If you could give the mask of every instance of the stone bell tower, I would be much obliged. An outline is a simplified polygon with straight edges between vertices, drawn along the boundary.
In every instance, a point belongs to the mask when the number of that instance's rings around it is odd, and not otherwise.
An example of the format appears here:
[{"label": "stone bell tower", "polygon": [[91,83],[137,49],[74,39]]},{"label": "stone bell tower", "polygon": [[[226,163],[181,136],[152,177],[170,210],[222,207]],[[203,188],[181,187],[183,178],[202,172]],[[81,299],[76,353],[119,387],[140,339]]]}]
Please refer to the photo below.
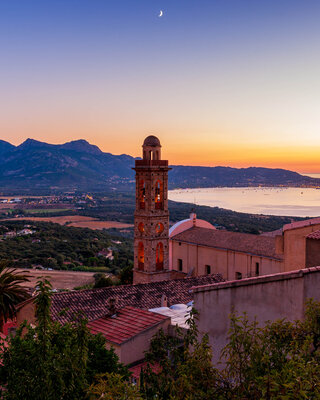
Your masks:
[{"label": "stone bell tower", "polygon": [[159,139],[154,136],[149,136],[144,140],[143,147],[143,160],[135,160],[136,182],[136,201],[134,231],[134,268],[133,283],[143,283],[170,279],[169,264],[169,222],[168,199],[168,164],[168,160],[161,160],[161,145]]}]

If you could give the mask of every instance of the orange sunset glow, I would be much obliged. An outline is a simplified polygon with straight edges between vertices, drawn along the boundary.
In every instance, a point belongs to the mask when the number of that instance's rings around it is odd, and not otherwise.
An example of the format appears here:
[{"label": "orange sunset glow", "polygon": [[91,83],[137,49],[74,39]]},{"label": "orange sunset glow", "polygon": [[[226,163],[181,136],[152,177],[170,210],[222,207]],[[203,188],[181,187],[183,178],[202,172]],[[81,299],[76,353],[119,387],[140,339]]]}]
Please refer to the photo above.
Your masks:
[{"label": "orange sunset glow", "polygon": [[101,2],[91,9],[90,2],[81,0],[76,9],[69,4],[62,12],[58,5],[27,7],[23,2],[15,15],[8,5],[0,17],[0,35],[9,39],[1,44],[4,57],[0,69],[3,78],[0,94],[1,117],[0,122],[1,139],[17,145],[29,138],[55,144],[83,138],[107,152],[139,156],[141,150],[137,144],[148,134],[158,135],[165,146],[166,156],[172,164],[245,167],[258,166],[292,169],[299,172],[320,172],[319,152],[320,148],[320,82],[319,73],[320,65],[318,3],[306,8],[301,1],[270,2],[264,1],[258,3],[230,1],[227,5],[220,2],[189,3],[163,1],[162,8],[165,12],[160,19],[157,6],[143,1],[138,7],[127,3],[109,8]]}]

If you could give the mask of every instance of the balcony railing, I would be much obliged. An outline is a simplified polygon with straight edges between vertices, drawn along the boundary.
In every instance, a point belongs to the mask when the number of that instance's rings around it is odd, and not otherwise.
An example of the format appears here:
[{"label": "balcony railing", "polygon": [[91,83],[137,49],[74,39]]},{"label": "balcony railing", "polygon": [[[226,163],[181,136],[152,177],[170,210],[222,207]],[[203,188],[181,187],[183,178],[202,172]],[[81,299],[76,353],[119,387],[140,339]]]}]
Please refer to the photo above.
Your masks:
[{"label": "balcony railing", "polygon": [[135,160],[135,165],[136,167],[149,166],[161,166],[165,167],[168,166],[168,160]]}]

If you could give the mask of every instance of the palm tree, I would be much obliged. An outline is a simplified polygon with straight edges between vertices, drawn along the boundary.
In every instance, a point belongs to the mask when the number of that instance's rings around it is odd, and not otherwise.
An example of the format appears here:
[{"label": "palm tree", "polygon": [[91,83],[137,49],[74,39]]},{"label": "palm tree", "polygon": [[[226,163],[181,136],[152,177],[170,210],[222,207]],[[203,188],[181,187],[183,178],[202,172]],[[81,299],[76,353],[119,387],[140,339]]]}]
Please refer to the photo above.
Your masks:
[{"label": "palm tree", "polygon": [[27,273],[25,274],[19,274],[16,269],[12,268],[7,261],[0,261],[0,332],[2,332],[4,323],[8,319],[12,319],[15,315],[15,306],[19,303],[25,300],[30,297],[26,288],[20,285],[23,283],[29,281]]}]

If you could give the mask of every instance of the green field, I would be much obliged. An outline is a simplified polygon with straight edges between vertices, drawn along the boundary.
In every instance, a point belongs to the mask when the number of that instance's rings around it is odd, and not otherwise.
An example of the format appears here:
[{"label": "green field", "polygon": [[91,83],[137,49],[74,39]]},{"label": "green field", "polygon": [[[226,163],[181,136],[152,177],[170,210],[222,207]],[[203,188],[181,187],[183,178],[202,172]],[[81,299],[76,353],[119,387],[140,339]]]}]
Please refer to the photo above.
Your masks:
[{"label": "green field", "polygon": [[24,212],[30,214],[48,213],[57,213],[61,212],[72,211],[72,209],[55,209],[51,208],[53,209],[25,209]]}]

